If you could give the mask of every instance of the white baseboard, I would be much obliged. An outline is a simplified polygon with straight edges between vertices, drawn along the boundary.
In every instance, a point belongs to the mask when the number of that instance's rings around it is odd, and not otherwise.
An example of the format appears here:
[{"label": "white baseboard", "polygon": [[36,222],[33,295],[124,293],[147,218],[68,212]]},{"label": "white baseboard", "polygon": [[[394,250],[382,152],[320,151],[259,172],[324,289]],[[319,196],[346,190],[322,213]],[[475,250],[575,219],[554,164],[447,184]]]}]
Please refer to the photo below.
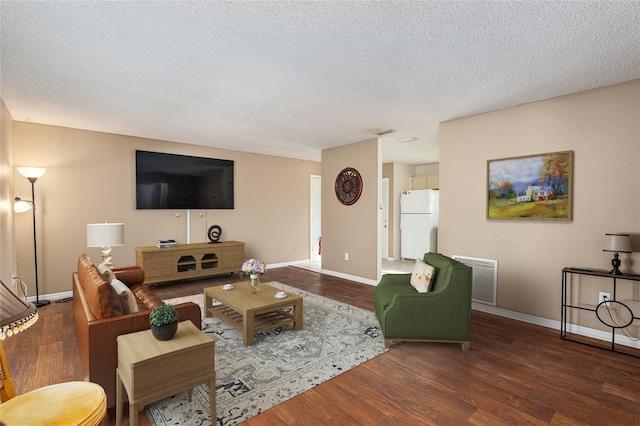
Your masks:
[{"label": "white baseboard", "polygon": [[[557,330],[559,335],[561,328],[561,322],[508,310],[478,303],[472,301],[472,309],[503,317],[525,322],[536,325]],[[573,324],[567,324],[567,332],[611,343],[611,332],[604,331],[590,328]],[[623,335],[616,334],[616,344],[622,345],[633,348],[640,349],[640,341],[633,340]]]},{"label": "white baseboard", "polygon": [[[378,283],[378,281],[364,278],[330,270],[324,269],[318,269],[317,272],[332,276],[349,280],[369,285],[376,286]],[[271,264],[267,265],[267,269],[271,269],[289,266],[294,266],[299,264],[303,264],[310,263],[310,259],[305,259],[305,260],[286,262],[275,264]]]},{"label": "white baseboard", "polygon": [[311,263],[311,259],[305,259],[301,260],[288,262],[285,262],[272,264],[268,264],[267,266],[267,270],[269,269],[273,269],[290,266],[293,266],[301,264],[307,264]]},{"label": "white baseboard", "polygon": [[330,270],[320,269],[319,272],[328,275],[349,280],[369,285],[374,286],[378,285],[378,281],[374,280],[367,279],[362,277],[346,274]]},{"label": "white baseboard", "polygon": [[[43,295],[39,295],[38,299],[41,300],[48,300],[52,301],[65,299],[70,298],[74,295],[73,294],[72,291],[65,291],[67,292],[62,292]],[[35,303],[36,302],[36,298],[35,296],[31,296],[27,298],[28,303],[29,302]]]}]

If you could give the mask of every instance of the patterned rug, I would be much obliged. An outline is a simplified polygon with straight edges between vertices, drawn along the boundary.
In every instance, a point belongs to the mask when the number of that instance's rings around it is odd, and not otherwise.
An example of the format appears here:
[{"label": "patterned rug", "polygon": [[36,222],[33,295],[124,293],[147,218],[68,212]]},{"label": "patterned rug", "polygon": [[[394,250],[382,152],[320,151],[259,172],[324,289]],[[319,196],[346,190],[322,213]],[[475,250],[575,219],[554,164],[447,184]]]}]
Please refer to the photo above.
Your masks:
[{"label": "patterned rug", "polygon": [[[385,352],[384,343],[377,319],[372,312],[342,303],[277,282],[270,282],[272,286],[300,295],[304,298],[304,330],[295,331],[290,325],[256,334],[255,344],[248,347],[243,346],[241,333],[216,317],[203,319],[202,330],[215,341],[217,425],[234,425],[258,414]],[[188,402],[187,393],[183,392],[147,406],[146,411],[152,425],[206,425],[213,424],[209,415],[208,393],[205,384],[194,388],[192,402]],[[203,295],[185,297],[167,300],[170,304],[193,300],[203,308]]]}]

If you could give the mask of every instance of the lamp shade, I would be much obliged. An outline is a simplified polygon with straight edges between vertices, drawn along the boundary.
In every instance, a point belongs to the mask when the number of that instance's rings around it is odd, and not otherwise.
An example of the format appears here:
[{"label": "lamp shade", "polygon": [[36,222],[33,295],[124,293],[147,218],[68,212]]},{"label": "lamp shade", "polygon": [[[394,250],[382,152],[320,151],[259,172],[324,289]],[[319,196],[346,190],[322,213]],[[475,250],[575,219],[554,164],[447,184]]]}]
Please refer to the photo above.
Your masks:
[{"label": "lamp shade", "polygon": [[631,242],[629,234],[606,234],[605,243],[605,247],[602,251],[606,251],[620,253],[631,253]]},{"label": "lamp shade", "polygon": [[38,318],[38,313],[34,304],[21,299],[0,280],[0,341],[6,338],[23,331],[34,323]]},{"label": "lamp shade", "polygon": [[36,179],[41,177],[45,174],[47,169],[46,168],[32,167],[17,167],[18,172],[23,176],[27,178],[32,178]]},{"label": "lamp shade", "polygon": [[23,213],[28,211],[32,208],[32,204],[26,201],[22,200],[17,197],[16,198],[14,206],[14,212],[19,213]]},{"label": "lamp shade", "polygon": [[124,245],[124,223],[99,223],[97,224],[87,224],[87,247],[119,246]]}]

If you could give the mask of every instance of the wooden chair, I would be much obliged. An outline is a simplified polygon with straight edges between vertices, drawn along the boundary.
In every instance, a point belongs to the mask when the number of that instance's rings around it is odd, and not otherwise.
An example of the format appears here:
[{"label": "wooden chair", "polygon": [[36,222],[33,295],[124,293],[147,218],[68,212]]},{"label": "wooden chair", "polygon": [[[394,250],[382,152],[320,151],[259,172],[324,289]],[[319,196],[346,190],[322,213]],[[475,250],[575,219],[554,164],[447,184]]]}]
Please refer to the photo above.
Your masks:
[{"label": "wooden chair", "polygon": [[3,402],[7,401],[15,396],[15,392],[9,371],[7,363],[5,354],[2,343],[0,341],[0,402]]}]

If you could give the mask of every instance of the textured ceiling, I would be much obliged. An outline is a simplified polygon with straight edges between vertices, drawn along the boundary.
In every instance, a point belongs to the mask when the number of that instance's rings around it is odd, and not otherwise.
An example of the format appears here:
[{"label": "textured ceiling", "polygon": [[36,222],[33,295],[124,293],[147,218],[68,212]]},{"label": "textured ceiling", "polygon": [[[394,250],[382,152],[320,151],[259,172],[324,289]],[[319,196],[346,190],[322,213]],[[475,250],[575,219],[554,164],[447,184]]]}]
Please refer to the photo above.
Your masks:
[{"label": "textured ceiling", "polygon": [[[372,138],[374,129],[395,128],[397,132],[384,136],[383,160],[425,165],[439,161],[438,126],[439,122],[640,78],[640,2],[549,2],[535,1],[513,2],[187,2],[51,2],[1,1],[1,95],[14,120],[63,126],[319,161],[321,150]],[[417,142],[400,144],[397,139],[413,136]]]}]

